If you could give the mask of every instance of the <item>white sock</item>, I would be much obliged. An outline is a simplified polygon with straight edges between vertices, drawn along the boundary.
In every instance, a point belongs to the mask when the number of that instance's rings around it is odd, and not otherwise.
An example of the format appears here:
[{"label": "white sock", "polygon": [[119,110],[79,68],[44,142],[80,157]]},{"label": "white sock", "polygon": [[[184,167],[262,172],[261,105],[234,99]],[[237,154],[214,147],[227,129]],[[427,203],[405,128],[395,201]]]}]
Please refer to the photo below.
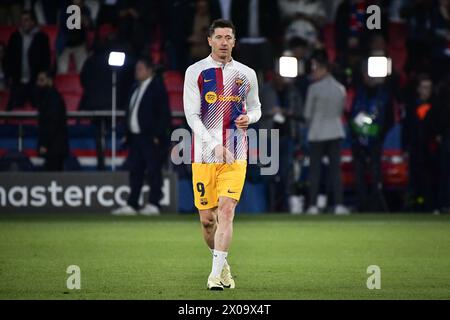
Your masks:
[{"label": "white sock", "polygon": [[221,251],[217,250],[214,250],[213,257],[212,270],[210,276],[211,277],[219,277],[222,271],[224,265],[226,261],[226,258],[228,253],[226,252]]},{"label": "white sock", "polygon": [[[208,248],[210,251],[213,256],[214,254],[214,249]],[[227,257],[225,257],[225,261],[224,266],[228,265],[227,261]]]}]

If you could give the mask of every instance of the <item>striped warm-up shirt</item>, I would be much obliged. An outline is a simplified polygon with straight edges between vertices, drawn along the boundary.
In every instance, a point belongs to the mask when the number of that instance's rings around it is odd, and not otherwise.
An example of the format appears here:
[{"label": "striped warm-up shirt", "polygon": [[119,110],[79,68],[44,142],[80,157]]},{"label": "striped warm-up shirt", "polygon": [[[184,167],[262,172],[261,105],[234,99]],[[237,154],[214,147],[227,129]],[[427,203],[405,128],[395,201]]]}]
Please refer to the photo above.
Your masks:
[{"label": "striped warm-up shirt", "polygon": [[209,55],[208,57],[190,66],[187,70],[185,76],[183,97],[185,114],[188,124],[193,132],[191,159],[192,163],[208,163],[221,162],[214,157],[214,148],[220,144],[224,146],[234,154],[235,160],[247,159],[247,152],[248,146],[246,130],[237,129],[234,121],[240,114],[246,114],[249,118],[250,124],[258,121],[261,116],[261,104],[259,100],[257,79],[255,71],[247,66],[234,60],[224,64],[216,61]]}]

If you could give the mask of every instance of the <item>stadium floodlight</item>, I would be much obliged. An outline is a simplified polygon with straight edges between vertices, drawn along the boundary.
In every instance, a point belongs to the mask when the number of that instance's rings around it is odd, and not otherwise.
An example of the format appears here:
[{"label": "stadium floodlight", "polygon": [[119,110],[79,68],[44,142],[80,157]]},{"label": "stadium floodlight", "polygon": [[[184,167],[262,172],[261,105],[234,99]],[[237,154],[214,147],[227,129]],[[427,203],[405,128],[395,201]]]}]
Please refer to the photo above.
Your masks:
[{"label": "stadium floodlight", "polygon": [[373,56],[368,58],[368,70],[367,70],[369,77],[378,78],[382,78],[386,77],[391,74],[392,70],[392,64],[391,59],[383,56]]},{"label": "stadium floodlight", "polygon": [[279,73],[282,77],[293,78],[297,77],[298,75],[298,63],[297,58],[289,56],[281,56],[279,60]]},{"label": "stadium floodlight", "polygon": [[108,64],[111,66],[115,66],[119,67],[123,66],[125,59],[125,53],[112,51],[109,55]]},{"label": "stadium floodlight", "polygon": [[112,67],[112,107],[111,120],[112,124],[111,131],[111,170],[115,172],[116,150],[116,123],[117,89],[117,67],[123,67],[125,60],[125,52],[120,52],[112,51],[109,55],[108,64]]}]

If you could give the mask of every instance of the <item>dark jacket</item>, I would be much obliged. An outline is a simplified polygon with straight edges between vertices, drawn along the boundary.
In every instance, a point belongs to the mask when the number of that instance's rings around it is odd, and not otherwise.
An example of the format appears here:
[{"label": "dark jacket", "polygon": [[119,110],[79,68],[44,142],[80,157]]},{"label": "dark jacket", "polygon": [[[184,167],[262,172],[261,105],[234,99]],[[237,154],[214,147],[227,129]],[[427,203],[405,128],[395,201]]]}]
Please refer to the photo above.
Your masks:
[{"label": "dark jacket", "polygon": [[364,112],[373,118],[373,122],[379,129],[377,134],[368,138],[367,139],[359,136],[352,130],[353,137],[355,143],[370,145],[375,144],[383,144],[386,135],[393,125],[395,120],[393,106],[393,98],[389,90],[383,85],[379,85],[375,87],[371,88],[363,85],[363,86],[358,87],[351,111],[351,120],[355,119],[359,112]]},{"label": "dark jacket", "polygon": [[[161,77],[155,76],[148,86],[140,102],[137,117],[141,135],[148,138],[151,144],[154,137],[160,140],[160,146],[167,147],[170,141],[170,134],[171,116],[169,106],[167,91]],[[132,138],[129,126],[130,109],[128,104],[126,109],[127,131],[128,141]],[[131,91],[128,102],[131,100],[133,93],[137,87],[136,84]]]},{"label": "dark jacket", "polygon": [[62,155],[67,156],[69,148],[68,143],[66,108],[64,100],[55,88],[48,88],[41,92],[36,97],[36,104],[39,112],[38,121],[38,149],[45,146],[48,150],[48,154],[57,155]]},{"label": "dark jacket", "polygon": [[[38,30],[34,35],[28,53],[28,58],[30,69],[30,82],[34,83],[39,72],[49,70],[50,66],[50,60],[51,56],[50,51],[49,40],[46,34]],[[7,79],[12,79],[13,83],[19,83],[21,79],[22,67],[22,55],[23,39],[20,31],[15,31],[11,36],[7,46],[5,61],[5,73]]]}]

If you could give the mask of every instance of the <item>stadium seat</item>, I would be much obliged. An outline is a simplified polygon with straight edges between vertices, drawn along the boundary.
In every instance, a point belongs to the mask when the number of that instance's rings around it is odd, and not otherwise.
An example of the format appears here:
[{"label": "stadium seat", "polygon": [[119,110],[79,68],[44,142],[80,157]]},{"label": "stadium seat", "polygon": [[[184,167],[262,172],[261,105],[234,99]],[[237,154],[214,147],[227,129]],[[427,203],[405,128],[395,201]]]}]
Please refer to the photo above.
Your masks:
[{"label": "stadium seat", "polygon": [[397,22],[390,22],[389,25],[389,43],[397,48],[400,47],[406,47],[407,26],[405,23]]},{"label": "stadium seat", "polygon": [[6,91],[0,91],[0,111],[5,111],[6,109],[9,98],[9,91],[5,90]]},{"label": "stadium seat", "polygon": [[99,26],[98,31],[98,36],[101,41],[104,41],[107,37],[109,34],[118,32],[117,31],[117,28],[109,24],[103,24]]},{"label": "stadium seat", "polygon": [[179,112],[184,110],[183,107],[183,96],[182,92],[169,92],[169,102],[170,108],[172,112],[175,111]]},{"label": "stadium seat", "polygon": [[55,51],[56,47],[55,47],[57,35],[58,33],[58,29],[57,25],[46,25],[41,27],[42,32],[43,32],[48,36],[49,40],[50,47],[51,51]]},{"label": "stadium seat", "polygon": [[77,111],[78,109],[81,98],[81,94],[75,93],[64,93],[62,95],[66,104],[66,107],[67,111]]},{"label": "stadium seat", "polygon": [[334,62],[336,57],[335,42],[335,28],[334,24],[330,23],[326,25],[325,26],[323,30],[323,38],[325,47],[330,61]]},{"label": "stadium seat", "polygon": [[79,94],[80,96],[83,92],[83,89],[80,83],[80,79],[78,74],[60,74],[62,75],[57,75],[55,79],[55,85],[58,90],[61,94],[70,93]]},{"label": "stadium seat", "polygon": [[9,26],[4,25],[0,26],[0,43],[4,43],[6,45],[8,42],[11,35],[17,28],[16,26]]},{"label": "stadium seat", "polygon": [[407,55],[408,55],[406,47],[396,47],[396,45],[391,45],[393,46],[389,46],[388,50],[389,54],[392,59],[392,65],[393,69],[399,73],[402,73],[407,60]]},{"label": "stadium seat", "polygon": [[175,92],[182,92],[183,90],[183,78],[180,72],[174,71],[166,71],[164,74],[164,83],[169,94]]}]

